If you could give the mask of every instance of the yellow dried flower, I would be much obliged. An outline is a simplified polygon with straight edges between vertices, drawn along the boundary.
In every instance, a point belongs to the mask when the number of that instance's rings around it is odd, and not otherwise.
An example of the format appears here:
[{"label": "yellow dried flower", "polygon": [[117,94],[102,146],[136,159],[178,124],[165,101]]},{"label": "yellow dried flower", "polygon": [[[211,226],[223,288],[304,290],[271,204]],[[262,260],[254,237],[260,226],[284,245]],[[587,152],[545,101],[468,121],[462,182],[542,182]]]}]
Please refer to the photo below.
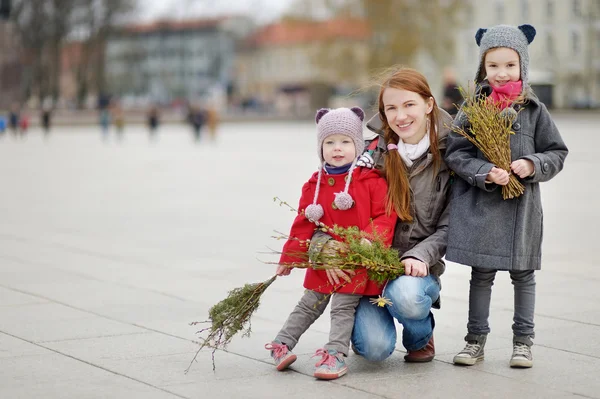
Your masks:
[{"label": "yellow dried flower", "polygon": [[393,304],[391,300],[380,295],[378,298],[371,298],[369,299],[371,303],[378,306],[379,307],[383,307],[386,305],[391,305]]}]

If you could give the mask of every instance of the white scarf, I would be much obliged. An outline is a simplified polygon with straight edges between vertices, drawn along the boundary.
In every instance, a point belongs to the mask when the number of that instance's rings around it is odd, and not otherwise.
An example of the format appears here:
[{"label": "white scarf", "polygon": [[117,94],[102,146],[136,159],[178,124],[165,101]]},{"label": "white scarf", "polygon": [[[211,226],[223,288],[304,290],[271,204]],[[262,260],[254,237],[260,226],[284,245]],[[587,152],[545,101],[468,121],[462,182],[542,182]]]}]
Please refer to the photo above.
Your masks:
[{"label": "white scarf", "polygon": [[410,144],[404,143],[400,138],[398,145],[398,151],[400,156],[406,165],[410,168],[413,164],[413,161],[417,159],[427,152],[430,147],[430,143],[429,134],[425,134],[425,136],[416,144]]}]

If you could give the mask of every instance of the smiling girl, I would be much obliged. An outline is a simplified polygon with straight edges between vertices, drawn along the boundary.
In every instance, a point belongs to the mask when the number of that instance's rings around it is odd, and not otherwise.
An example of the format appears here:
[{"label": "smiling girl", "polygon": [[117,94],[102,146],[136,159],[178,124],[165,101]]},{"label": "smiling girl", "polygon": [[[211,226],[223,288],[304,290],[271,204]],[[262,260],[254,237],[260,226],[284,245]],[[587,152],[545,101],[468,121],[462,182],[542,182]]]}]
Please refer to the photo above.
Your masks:
[{"label": "smiling girl", "polygon": [[[321,222],[328,226],[357,227],[368,235],[376,233],[387,245],[391,244],[394,227],[397,217],[394,211],[386,208],[387,185],[384,178],[376,171],[356,166],[357,159],[364,149],[363,126],[364,112],[358,106],[353,108],[321,109],[316,114],[318,148],[317,152],[322,166],[303,187],[299,207],[299,213],[294,221],[287,241],[283,248],[277,275],[290,275],[292,262],[302,262],[303,258],[297,254],[307,253],[307,246],[301,244],[311,238],[317,228],[316,222]],[[320,379],[336,379],[348,372],[344,358],[348,355],[351,334],[353,329],[355,309],[363,295],[379,295],[384,287],[368,279],[365,269],[359,269],[342,283],[330,270],[315,270],[308,268],[304,280],[305,293],[274,340],[265,346],[270,352],[277,369],[282,372],[298,358],[291,352],[301,336],[324,311],[331,299],[331,323],[329,341],[322,349],[318,349],[315,356],[320,357],[313,376]]]},{"label": "smiling girl", "polygon": [[[544,104],[538,100],[528,84],[528,70],[529,62],[528,47],[537,33],[531,25],[512,26],[501,25],[486,29],[479,29],[476,34],[476,41],[480,48],[480,64],[476,77],[477,95],[482,95],[497,105],[501,114],[511,117],[513,134],[510,135],[511,163],[509,172],[491,163],[465,138],[454,132],[449,135],[446,161],[458,176],[453,185],[446,259],[472,267],[470,285],[466,346],[454,358],[454,364],[472,365],[484,358],[484,347],[490,330],[489,321],[491,291],[497,270],[509,271],[514,288],[513,351],[509,365],[516,368],[530,368],[533,364],[531,349],[534,337],[535,271],[541,268],[542,221],[543,217],[539,183],[550,180],[561,171],[568,151]],[[516,175],[525,187],[522,197],[506,200],[502,198],[500,186],[508,184],[510,173]],[[469,122],[460,110],[454,124],[469,132]]]}]

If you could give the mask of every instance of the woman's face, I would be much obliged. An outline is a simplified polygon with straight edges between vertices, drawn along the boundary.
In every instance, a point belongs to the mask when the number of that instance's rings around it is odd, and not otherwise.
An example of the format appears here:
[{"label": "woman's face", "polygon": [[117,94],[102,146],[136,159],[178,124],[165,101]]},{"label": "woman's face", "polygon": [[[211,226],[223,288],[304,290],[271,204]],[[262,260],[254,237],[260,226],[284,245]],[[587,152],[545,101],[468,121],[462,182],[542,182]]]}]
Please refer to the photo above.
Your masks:
[{"label": "woman's face", "polygon": [[520,80],[520,62],[518,53],[512,49],[504,47],[490,49],[486,54],[485,59],[485,69],[488,81],[492,86],[501,87],[510,82],[515,82]]},{"label": "woman's face", "polygon": [[425,100],[417,93],[402,89],[390,88],[386,88],[382,97],[386,119],[392,131],[396,133],[403,142],[409,144],[416,144],[424,137],[427,132],[427,118],[433,107],[433,98]]}]

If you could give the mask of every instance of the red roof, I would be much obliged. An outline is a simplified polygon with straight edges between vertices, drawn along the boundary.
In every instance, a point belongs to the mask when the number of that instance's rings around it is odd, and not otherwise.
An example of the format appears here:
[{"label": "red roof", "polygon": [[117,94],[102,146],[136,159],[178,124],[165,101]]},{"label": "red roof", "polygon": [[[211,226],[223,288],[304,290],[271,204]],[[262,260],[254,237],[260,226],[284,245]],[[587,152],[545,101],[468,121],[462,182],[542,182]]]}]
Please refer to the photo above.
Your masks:
[{"label": "red roof", "polygon": [[370,34],[370,29],[366,21],[358,19],[335,19],[323,21],[284,21],[268,25],[260,29],[247,39],[247,44],[256,46],[273,45],[285,45],[302,43],[339,38],[354,39],[358,40],[367,39]]},{"label": "red roof", "polygon": [[216,27],[229,17],[217,17],[219,18],[203,19],[196,19],[176,21],[174,20],[160,20],[148,23],[126,25],[121,28],[125,31],[132,33],[145,33],[159,31],[175,31],[192,30]]}]

